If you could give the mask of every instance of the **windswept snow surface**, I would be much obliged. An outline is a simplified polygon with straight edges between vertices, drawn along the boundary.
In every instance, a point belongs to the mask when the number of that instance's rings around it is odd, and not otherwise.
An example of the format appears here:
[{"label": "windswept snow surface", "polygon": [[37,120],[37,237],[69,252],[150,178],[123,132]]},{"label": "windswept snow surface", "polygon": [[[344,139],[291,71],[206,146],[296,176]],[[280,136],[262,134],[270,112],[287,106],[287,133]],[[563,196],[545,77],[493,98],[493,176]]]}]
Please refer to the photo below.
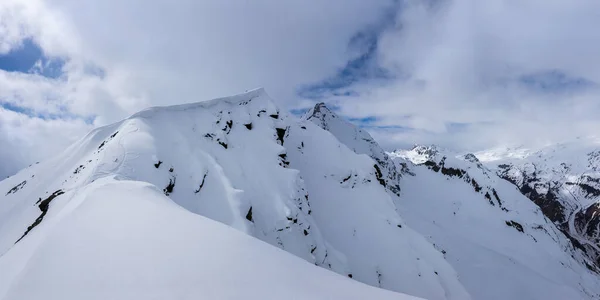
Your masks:
[{"label": "windswept snow surface", "polygon": [[[425,237],[439,249],[458,274],[461,281],[474,299],[600,299],[600,279],[597,274],[588,269],[593,262],[578,248],[547,218],[537,206],[519,192],[513,185],[497,176],[494,171],[486,168],[474,154],[460,155],[449,150],[428,146],[417,146],[412,149],[395,151],[386,155],[397,163],[395,172],[403,175],[400,181],[400,197],[390,197],[407,224]],[[378,162],[379,154],[373,140],[320,104],[304,118],[329,131],[357,153],[366,154]],[[521,151],[511,156],[517,157],[525,152]]]},{"label": "windswept snow surface", "polygon": [[[381,167],[367,155],[355,153],[331,134],[309,121],[290,118],[276,107],[263,90],[259,89],[241,95],[192,104],[146,109],[121,122],[94,130],[54,159],[31,166],[0,183],[0,299],[48,298],[57,299],[205,298],[300,299],[334,298],[375,299],[404,296],[366,287],[333,273],[310,266],[316,265],[370,285],[430,299],[470,299],[456,272],[439,251],[422,236],[407,226],[396,210],[395,198]],[[239,233],[257,238],[305,260],[304,264],[280,251]]]},{"label": "windswept snow surface", "polygon": [[15,246],[0,259],[0,298],[5,300],[40,299],[66,300],[71,299],[338,299],[417,299],[412,297],[368,286],[308,264],[293,256],[207,218],[188,212],[163,195],[159,189],[148,183],[104,177],[78,190],[53,218]]}]

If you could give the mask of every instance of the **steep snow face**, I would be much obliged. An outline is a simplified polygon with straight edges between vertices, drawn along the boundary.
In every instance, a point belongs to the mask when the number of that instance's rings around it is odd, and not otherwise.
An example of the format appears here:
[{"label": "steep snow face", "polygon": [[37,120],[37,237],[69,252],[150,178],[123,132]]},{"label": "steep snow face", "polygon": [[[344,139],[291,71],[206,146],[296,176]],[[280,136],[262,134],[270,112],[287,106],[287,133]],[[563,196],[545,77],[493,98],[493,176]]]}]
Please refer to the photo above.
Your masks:
[{"label": "steep snow face", "polygon": [[496,170],[499,176],[516,185],[523,194],[539,206],[547,217],[551,219],[558,227],[571,237],[574,245],[584,250],[593,261],[591,268],[600,271],[600,147],[600,141],[592,139],[579,139],[575,141],[545,147],[536,151],[532,150],[520,151],[521,155],[515,154],[509,150],[500,155],[494,150],[486,151],[476,154],[485,157],[492,157],[484,163]]},{"label": "steep snow face", "polygon": [[536,205],[522,195],[513,185],[497,176],[494,172],[483,165],[474,154],[461,155],[433,147],[418,146],[410,150],[394,152],[390,154],[397,161],[411,164],[410,170],[415,176],[404,176],[402,182],[402,195],[397,204],[408,225],[427,238],[445,254],[447,260],[459,274],[461,281],[474,299],[600,299],[600,276],[587,268],[594,263],[579,249],[574,247],[570,241],[542,212]]},{"label": "steep snow face", "polygon": [[[589,269],[593,263],[579,248],[574,247],[571,241],[544,215],[540,209],[510,184],[496,175],[494,170],[488,168],[473,154],[462,155],[434,146],[416,146],[409,150],[398,150],[387,154],[397,163],[396,170],[402,170],[401,197],[390,197],[409,226],[428,238],[458,273],[462,282],[474,299],[600,299],[600,277]],[[377,156],[377,151],[373,152],[364,150],[373,148],[372,139],[353,139],[357,129],[351,127],[320,104],[314,111],[325,111],[325,117],[311,111],[308,116],[316,114],[321,117],[315,119],[307,118],[323,128],[330,130],[341,141],[350,143],[349,148],[361,153]]]},{"label": "steep snow face", "polygon": [[399,195],[400,190],[399,185],[401,174],[396,168],[394,163],[387,154],[371,136],[369,133],[355,126],[337,115],[327,108],[324,103],[317,103],[315,107],[308,111],[303,118],[312,122],[323,129],[328,131],[336,137],[341,143],[345,145],[357,154],[366,154],[374,160],[376,160],[379,176],[385,183],[388,190],[394,194]]},{"label": "steep snow face", "polygon": [[[315,125],[307,122],[291,128],[285,142],[291,168],[298,169],[303,176],[307,188],[310,192],[310,203],[314,219],[320,227],[322,234],[330,245],[330,251],[334,250],[346,260],[353,277],[362,282],[388,289],[397,290],[431,299],[466,299],[470,297],[458,283],[455,273],[444,259],[442,254],[422,237],[405,224],[398,214],[393,200],[395,196],[384,189],[384,184],[379,181],[378,169],[374,161],[365,155],[356,155],[353,151],[342,145],[327,132],[320,130],[311,130]],[[332,151],[323,151],[323,149],[335,149]]]},{"label": "steep snow face", "polygon": [[[89,244],[89,248],[107,249],[108,253],[86,252],[86,259],[103,261],[114,255],[122,259],[140,254],[135,250],[157,247],[165,249],[164,236],[152,233],[154,227],[166,226],[170,235],[182,235],[174,239],[189,239],[194,251],[181,254],[186,260],[193,260],[191,253],[202,257],[202,245],[227,236],[204,240],[191,233],[186,224],[176,222],[176,227],[160,216],[140,219],[151,229],[132,234],[144,247],[137,247],[133,241],[122,248],[113,245],[114,240],[98,239],[96,243],[93,235],[108,238],[118,229],[128,234],[126,223],[114,221],[108,212],[90,220],[76,220],[69,231],[58,225],[66,216],[77,215],[79,204],[89,206],[88,210],[126,210],[131,219],[139,217],[136,203],[145,201],[146,196],[131,202],[110,200],[110,204],[87,205],[87,190],[99,183],[106,183],[108,190],[115,188],[119,193],[101,193],[93,198],[126,199],[139,192],[136,181],[165,194],[161,201],[171,201],[198,218],[215,220],[291,253],[309,262],[371,285],[432,299],[468,299],[469,295],[458,280],[456,273],[433,246],[406,225],[398,214],[382,168],[368,156],[356,154],[330,134],[312,123],[289,118],[277,108],[263,90],[255,90],[241,95],[193,104],[147,109],[121,122],[95,130],[54,159],[30,167],[0,183],[0,264],[11,265],[10,272],[0,272],[18,281],[23,270],[38,271],[37,266],[42,264],[45,274],[59,272],[61,260],[36,253],[71,253],[76,245]],[[121,274],[146,276],[146,269],[124,264],[125,270],[105,268],[99,277],[81,271],[82,280],[103,280],[116,292],[115,282],[102,278]],[[178,251],[153,253],[166,263],[170,257],[179,257]],[[23,288],[8,291],[8,297],[19,297],[30,285],[24,283]],[[198,267],[191,279],[206,276],[204,269]],[[168,275],[167,283],[177,286],[180,277]],[[132,190],[127,197],[117,195],[124,190]],[[150,274],[146,283],[161,279]],[[237,255],[223,250],[223,256]],[[64,246],[57,245],[53,240],[65,242]],[[79,268],[64,276],[74,276]],[[120,202],[131,207],[119,208]],[[219,255],[222,250],[215,250],[212,254]],[[82,266],[96,267],[91,262]],[[193,229],[203,226],[189,225]]]},{"label": "steep snow face", "polygon": [[[39,226],[0,259],[0,299],[47,299],[51,300],[100,299],[295,299],[413,299],[415,298],[368,286],[306,263],[295,257],[212,220],[189,212],[174,203],[153,185],[139,181],[119,180],[109,176],[96,180],[73,193],[56,215]],[[50,211],[59,209],[53,206]]]}]

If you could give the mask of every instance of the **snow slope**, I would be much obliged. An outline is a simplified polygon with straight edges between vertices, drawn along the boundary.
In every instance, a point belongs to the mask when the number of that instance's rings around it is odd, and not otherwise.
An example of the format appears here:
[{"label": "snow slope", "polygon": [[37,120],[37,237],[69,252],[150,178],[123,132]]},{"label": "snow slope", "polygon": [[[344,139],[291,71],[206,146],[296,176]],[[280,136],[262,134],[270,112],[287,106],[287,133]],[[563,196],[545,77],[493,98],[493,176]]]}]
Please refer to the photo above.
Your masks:
[{"label": "snow slope", "polygon": [[592,138],[580,138],[575,140],[559,144],[547,146],[537,150],[527,149],[495,149],[479,152],[478,156],[485,157],[484,163],[496,171],[498,175],[517,186],[521,192],[539,206],[545,214],[562,230],[572,238],[573,244],[585,251],[592,260],[592,268],[600,271],[600,140]]},{"label": "snow slope", "polygon": [[7,299],[249,299],[414,299],[411,297],[367,286],[311,265],[280,250],[258,241],[226,226],[185,210],[178,206],[153,185],[138,181],[120,180],[107,176],[81,188],[49,223],[39,227],[0,259],[0,299]]},{"label": "snow slope", "polygon": [[[70,256],[87,262],[81,264],[100,273],[71,279],[85,287],[100,279],[114,293],[128,292],[122,283],[105,279],[110,276],[148,276],[147,281],[132,282],[134,291],[156,280],[183,293],[192,287],[174,271],[178,268],[167,264],[171,258],[180,257],[193,266],[214,260],[224,268],[239,268],[240,278],[252,278],[254,269],[259,280],[263,274],[257,269],[278,265],[280,254],[256,254],[257,262],[247,267],[236,256],[238,252],[224,251],[221,247],[203,255],[204,245],[230,239],[229,234],[191,233],[189,228],[210,227],[171,221],[180,217],[139,217],[144,205],[170,201],[188,212],[186,219],[197,218],[200,225],[211,219],[291,253],[311,263],[374,286],[431,299],[470,299],[452,266],[432,244],[404,223],[395,206],[395,194],[389,190],[389,174],[367,155],[355,153],[330,133],[307,121],[290,118],[276,107],[263,90],[259,89],[241,95],[192,104],[148,109],[118,123],[94,130],[54,159],[34,165],[0,183],[0,268],[2,275],[12,280],[1,280],[8,300],[30,290],[26,275],[56,273]],[[159,195],[126,201],[120,194],[141,193],[139,185],[144,185],[143,190],[162,191],[168,198],[148,200]],[[199,268],[184,268],[191,278],[204,278],[212,271]],[[278,278],[296,268],[283,265],[281,270],[269,269],[265,277]],[[141,267],[141,262],[122,263],[123,258],[140,255],[149,266]],[[155,275],[147,268],[155,263],[172,271]],[[128,231],[125,219],[136,224],[135,229],[146,226],[157,229]],[[75,296],[82,291],[57,289],[53,292]],[[112,257],[122,269],[92,261],[111,261]],[[123,221],[101,211],[122,212]],[[108,187],[97,189],[98,196],[88,194],[99,183]],[[65,278],[78,274],[78,269],[70,269]],[[172,239],[175,250],[163,250]],[[121,247],[116,245],[126,237],[132,238]],[[270,280],[264,280],[256,292],[261,291]],[[143,253],[154,247],[165,251]],[[81,247],[85,257],[73,254]],[[60,285],[56,277],[47,283]],[[274,261],[266,262],[261,258],[271,257]],[[64,252],[69,256],[52,258]],[[97,210],[99,215],[87,218]]]},{"label": "snow slope", "polygon": [[348,147],[357,154],[365,154],[372,158],[376,162],[381,174],[381,179],[385,180],[387,189],[392,193],[398,195],[400,191],[399,182],[401,178],[401,173],[396,168],[394,163],[383,149],[376,142],[369,133],[357,127],[341,118],[326,107],[324,103],[318,103],[303,116],[303,119],[308,120],[325,130],[333,134],[340,142]]},{"label": "snow slope", "polygon": [[542,213],[541,209],[520,193],[513,185],[497,176],[494,171],[487,169],[472,153],[464,156],[431,147],[417,147],[409,151],[400,151],[390,154],[402,162],[404,157],[411,157],[419,163],[410,167],[415,176],[404,176],[402,183],[402,197],[398,205],[408,224],[445,252],[446,258],[459,274],[462,282],[474,299],[600,299],[600,277],[586,267],[592,263],[581,250],[573,246],[569,239]]},{"label": "snow slope", "polygon": [[382,156],[380,148],[367,133],[355,127],[329,110],[323,104],[319,104],[304,117],[331,133],[357,153],[369,155],[376,161],[394,160],[396,164],[389,173],[403,174],[400,183],[400,197],[391,196],[395,206],[409,226],[429,239],[458,273],[461,281],[474,299],[600,299],[600,276],[587,268],[592,261],[579,249],[544,215],[540,209],[511,185],[482,164],[474,154],[459,155],[448,150],[435,147],[417,146],[409,150],[399,150]]}]

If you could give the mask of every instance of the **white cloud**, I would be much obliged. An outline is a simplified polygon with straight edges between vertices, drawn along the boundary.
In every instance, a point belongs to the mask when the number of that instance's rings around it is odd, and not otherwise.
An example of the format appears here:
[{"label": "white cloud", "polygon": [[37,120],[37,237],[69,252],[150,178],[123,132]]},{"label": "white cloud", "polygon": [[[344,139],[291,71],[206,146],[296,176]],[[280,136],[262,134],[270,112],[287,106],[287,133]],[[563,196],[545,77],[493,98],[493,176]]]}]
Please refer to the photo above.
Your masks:
[{"label": "white cloud", "polygon": [[[600,82],[600,64],[596,58],[600,50],[600,20],[600,2],[585,0],[580,1],[540,0],[515,1],[495,0],[484,1],[470,0],[449,1],[404,1],[394,27],[386,30],[379,38],[377,62],[383,67],[405,76],[383,86],[375,86],[371,83],[359,83],[351,87],[360,93],[361,97],[327,99],[340,105],[343,113],[355,117],[378,116],[377,125],[402,125],[416,130],[371,129],[379,140],[391,147],[415,142],[441,144],[452,148],[473,149],[489,147],[501,144],[536,144],[593,134],[600,125],[598,120],[600,90],[596,84]],[[547,81],[545,90],[540,83],[534,86],[521,80],[525,76]],[[566,77],[548,81],[548,72],[567,75]],[[452,123],[463,123],[456,129]]]},{"label": "white cloud", "polygon": [[[279,1],[275,0],[231,1],[185,1],[55,0],[5,0],[0,3],[0,52],[4,53],[17,46],[26,38],[31,38],[38,43],[47,55],[66,59],[62,78],[52,80],[35,75],[9,74],[0,71],[0,86],[2,101],[26,107],[37,113],[50,113],[67,110],[71,113],[84,116],[96,115],[94,126],[115,121],[150,105],[165,105],[204,100],[240,92],[260,86],[265,86],[271,95],[286,105],[297,99],[295,92],[297,85],[327,76],[345,63],[352,54],[347,52],[346,45],[352,34],[376,19],[392,0]],[[89,65],[101,68],[103,77],[89,72]]]},{"label": "white cloud", "polygon": [[[5,0],[0,2],[0,53],[6,53],[27,38],[33,38],[49,56],[66,59],[62,78],[50,79],[37,75],[0,73],[0,96],[2,101],[29,108],[36,114],[68,113],[83,116],[98,116],[90,126],[77,119],[56,121],[80,134],[89,128],[115,121],[150,105],[165,105],[210,99],[262,86],[284,106],[307,105],[295,94],[299,85],[330,77],[356,54],[356,49],[347,49],[348,41],[358,31],[378,21],[384,12],[394,6],[392,0],[281,1],[277,0],[226,1],[103,0]],[[595,57],[600,51],[600,19],[600,2],[593,0],[566,1],[562,0],[490,1],[466,0],[427,1],[403,0],[394,25],[379,35],[376,63],[402,77],[384,84],[376,80],[363,80],[350,87],[360,93],[360,97],[333,97],[325,100],[339,105],[343,114],[353,117],[377,116],[376,125],[405,127],[410,129],[370,129],[388,147],[418,143],[436,143],[455,148],[481,148],[503,143],[539,143],[592,133],[599,124],[595,116],[599,111],[597,86],[571,93],[558,93],[529,88],[517,80],[521,76],[558,70],[572,77],[600,83],[600,68]],[[22,164],[40,157],[23,138],[35,140],[51,131],[43,128],[49,121],[20,116],[35,124],[21,140],[9,138],[6,124],[0,140],[23,150]],[[57,150],[73,139],[59,136],[54,139]]]},{"label": "white cloud", "polygon": [[25,166],[48,157],[48,154],[55,154],[63,150],[77,139],[93,128],[80,120],[46,120],[29,116],[0,108],[0,149],[0,178],[13,174]]}]

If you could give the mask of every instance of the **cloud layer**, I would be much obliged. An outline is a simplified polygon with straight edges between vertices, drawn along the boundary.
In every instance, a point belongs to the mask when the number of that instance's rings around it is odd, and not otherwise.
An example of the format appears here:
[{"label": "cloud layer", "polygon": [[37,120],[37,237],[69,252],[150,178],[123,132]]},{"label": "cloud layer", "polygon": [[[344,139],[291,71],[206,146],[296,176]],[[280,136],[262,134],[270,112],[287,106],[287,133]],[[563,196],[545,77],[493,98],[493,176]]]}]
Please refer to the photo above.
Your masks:
[{"label": "cloud layer", "polygon": [[[567,1],[562,0],[490,1],[464,0],[376,0],[288,1],[266,0],[240,1],[173,1],[5,0],[0,3],[0,55],[14,51],[29,39],[39,45],[47,58],[63,61],[61,75],[55,78],[45,77],[42,72],[21,73],[0,71],[0,133],[0,143],[20,151],[4,150],[0,158],[11,163],[2,165],[0,176],[8,174],[29,163],[55,153],[91,128],[115,121],[148,106],[175,104],[219,97],[262,86],[285,108],[304,108],[323,100],[338,108],[340,113],[368,129],[385,146],[390,148],[418,143],[434,143],[453,148],[475,150],[504,144],[537,144],[558,141],[577,135],[591,135],[598,127],[600,68],[594,55],[600,52],[600,2],[589,0]],[[51,145],[42,153],[36,150],[38,144]]]},{"label": "cloud layer", "polygon": [[395,75],[393,82],[378,80],[363,81],[349,87],[358,97],[335,97],[328,99],[341,107],[344,114],[362,118],[375,115],[378,121],[368,125],[381,142],[390,146],[409,143],[436,143],[455,148],[474,149],[505,144],[538,144],[558,141],[575,136],[594,134],[599,125],[597,120],[600,73],[599,65],[595,57],[600,49],[600,32],[596,30],[600,24],[600,3],[593,1],[569,1],[549,0],[506,1],[502,0],[478,1],[403,1],[394,23],[378,35],[377,68],[382,68]]}]

